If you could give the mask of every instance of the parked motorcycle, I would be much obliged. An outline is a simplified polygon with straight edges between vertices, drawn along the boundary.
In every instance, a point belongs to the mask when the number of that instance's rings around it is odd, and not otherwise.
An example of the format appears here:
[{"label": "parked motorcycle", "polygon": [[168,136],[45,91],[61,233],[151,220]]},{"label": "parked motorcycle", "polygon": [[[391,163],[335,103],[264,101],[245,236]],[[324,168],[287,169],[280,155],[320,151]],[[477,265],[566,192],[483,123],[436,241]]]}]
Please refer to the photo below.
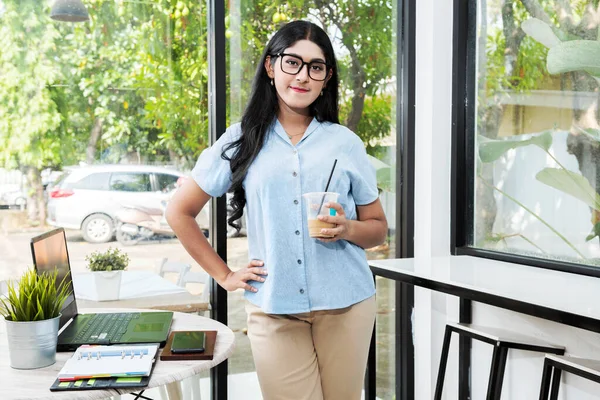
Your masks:
[{"label": "parked motorcycle", "polygon": [[164,211],[166,208],[166,202],[162,201],[162,209],[144,207],[139,205],[126,205],[115,214],[116,224],[116,238],[122,245],[134,245],[143,240],[152,240],[171,239],[175,237],[174,232],[168,224],[164,217]]}]

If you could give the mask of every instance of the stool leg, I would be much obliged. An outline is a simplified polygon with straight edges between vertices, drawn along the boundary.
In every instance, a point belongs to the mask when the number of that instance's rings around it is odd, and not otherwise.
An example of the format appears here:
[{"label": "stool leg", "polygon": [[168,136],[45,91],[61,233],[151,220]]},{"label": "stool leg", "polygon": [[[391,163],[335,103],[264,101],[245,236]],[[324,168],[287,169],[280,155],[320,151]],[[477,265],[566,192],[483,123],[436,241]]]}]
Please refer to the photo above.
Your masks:
[{"label": "stool leg", "polygon": [[561,372],[562,372],[559,368],[555,366],[554,369],[553,373],[551,390],[550,395],[550,400],[558,400],[559,389],[561,376]]},{"label": "stool leg", "polygon": [[544,362],[542,378],[541,383],[539,400],[548,400],[548,396],[550,391],[551,380],[552,374],[552,367],[547,359],[545,359]]},{"label": "stool leg", "polygon": [[494,400],[501,400],[501,395],[506,364],[507,361],[508,349],[507,347],[501,347],[499,351],[498,369],[497,370],[495,386],[494,391]]},{"label": "stool leg", "polygon": [[446,369],[449,350],[451,339],[452,331],[449,326],[446,326],[439,368],[438,375],[434,397],[434,400],[441,400]]},{"label": "stool leg", "polygon": [[497,383],[498,372],[500,364],[501,354],[501,349],[499,346],[495,345],[493,350],[492,361],[490,369],[490,372],[488,384],[488,389],[487,393],[486,400],[495,400],[495,390]]}]

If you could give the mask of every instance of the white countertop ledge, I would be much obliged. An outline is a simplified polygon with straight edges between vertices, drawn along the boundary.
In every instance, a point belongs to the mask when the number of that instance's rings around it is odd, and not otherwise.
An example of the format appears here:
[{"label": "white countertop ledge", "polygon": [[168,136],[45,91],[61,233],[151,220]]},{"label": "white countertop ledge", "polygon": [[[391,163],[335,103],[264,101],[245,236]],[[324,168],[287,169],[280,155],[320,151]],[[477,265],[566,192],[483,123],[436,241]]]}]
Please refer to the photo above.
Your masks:
[{"label": "white countertop ledge", "polygon": [[600,278],[593,277],[564,272],[470,256],[448,256],[444,257],[394,259],[382,260],[369,260],[370,266],[450,285],[567,312],[600,320]]}]

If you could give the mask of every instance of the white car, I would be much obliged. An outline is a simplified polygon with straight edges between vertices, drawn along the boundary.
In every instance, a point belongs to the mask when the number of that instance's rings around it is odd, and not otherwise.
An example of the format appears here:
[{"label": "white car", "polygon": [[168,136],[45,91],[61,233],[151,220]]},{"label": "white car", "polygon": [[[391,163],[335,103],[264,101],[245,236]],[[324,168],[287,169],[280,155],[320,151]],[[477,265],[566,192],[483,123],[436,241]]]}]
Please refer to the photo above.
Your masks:
[{"label": "white car", "polygon": [[7,207],[17,207],[23,210],[27,204],[26,195],[22,190],[20,185],[16,184],[7,184],[3,185],[0,185],[0,205]]},{"label": "white car", "polygon": [[[139,165],[96,165],[90,166],[67,168],[64,173],[53,185],[49,186],[48,201],[48,217],[47,222],[51,225],[70,229],[81,230],[84,240],[94,243],[102,243],[112,240],[115,232],[115,213],[125,205],[161,209],[163,200],[168,201],[170,194],[179,178],[186,175],[170,168]],[[201,229],[208,229],[209,219],[208,206],[198,218]]]}]

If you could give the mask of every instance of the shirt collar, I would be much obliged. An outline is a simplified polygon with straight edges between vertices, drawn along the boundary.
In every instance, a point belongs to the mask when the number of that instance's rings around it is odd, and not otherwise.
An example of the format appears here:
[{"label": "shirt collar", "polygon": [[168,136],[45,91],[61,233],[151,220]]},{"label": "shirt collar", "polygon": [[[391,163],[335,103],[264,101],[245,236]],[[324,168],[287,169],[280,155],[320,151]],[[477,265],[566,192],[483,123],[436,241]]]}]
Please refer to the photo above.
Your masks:
[{"label": "shirt collar", "polygon": [[[292,143],[277,117],[275,117],[272,125],[272,129],[283,139],[287,142]],[[317,121],[316,117],[313,117],[312,121],[307,128],[299,143],[306,139],[312,133],[320,126],[320,122]]]}]

